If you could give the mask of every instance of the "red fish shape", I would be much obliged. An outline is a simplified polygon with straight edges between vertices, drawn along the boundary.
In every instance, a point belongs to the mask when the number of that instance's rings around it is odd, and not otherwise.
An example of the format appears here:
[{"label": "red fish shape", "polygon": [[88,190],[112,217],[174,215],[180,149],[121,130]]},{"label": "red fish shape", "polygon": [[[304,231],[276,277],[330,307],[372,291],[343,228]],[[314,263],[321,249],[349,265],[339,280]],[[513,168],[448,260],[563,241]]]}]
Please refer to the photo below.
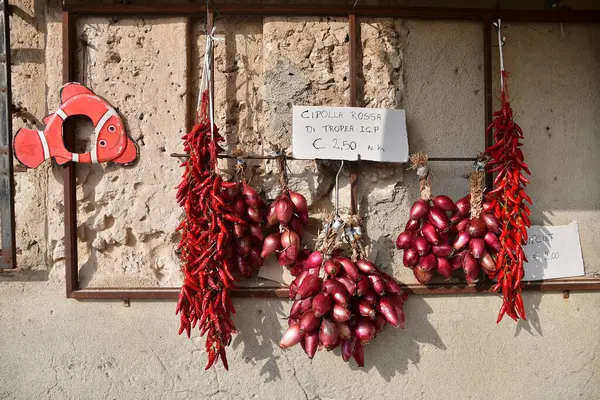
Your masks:
[{"label": "red fish shape", "polygon": [[[60,93],[61,105],[55,113],[44,118],[45,127],[43,131],[37,131],[25,128],[19,129],[14,138],[14,153],[19,162],[30,168],[35,168],[52,156],[58,164],[64,164],[70,161],[82,163],[94,163],[113,162],[118,164],[127,165],[133,163],[138,155],[138,149],[136,144],[127,134],[122,120],[115,109],[110,106],[106,101],[81,84],[77,83],[68,83],[62,87]],[[91,151],[84,153],[72,153],[65,148],[63,137],[63,123],[69,116],[86,115],[93,121],[96,142]]]}]

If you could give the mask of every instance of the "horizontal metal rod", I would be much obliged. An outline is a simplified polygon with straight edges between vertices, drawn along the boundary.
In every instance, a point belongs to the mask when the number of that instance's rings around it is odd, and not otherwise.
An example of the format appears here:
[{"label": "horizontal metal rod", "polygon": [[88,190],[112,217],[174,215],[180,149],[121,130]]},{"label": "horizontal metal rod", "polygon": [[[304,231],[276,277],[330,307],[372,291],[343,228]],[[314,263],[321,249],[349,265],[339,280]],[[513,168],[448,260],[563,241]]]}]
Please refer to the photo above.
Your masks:
[{"label": "horizontal metal rod", "polygon": [[[216,157],[223,159],[234,159],[265,160],[270,160],[277,159],[281,156],[249,156],[243,155],[239,156],[223,154],[220,154]],[[471,162],[476,160],[476,158],[460,157],[429,157],[427,161],[439,162],[444,161],[455,162],[459,161],[466,162]],[[185,153],[170,153],[170,157],[174,157],[178,158],[180,157],[185,158],[189,157],[189,154]],[[302,160],[290,156],[286,156],[286,159],[291,160]]]},{"label": "horizontal metal rod", "polygon": [[[309,4],[222,4],[212,8],[217,16],[222,15],[290,16],[346,16],[352,13],[359,17],[388,17],[423,19],[442,19],[479,20],[488,15],[493,20],[499,18],[506,21],[548,22],[552,21],[565,22],[587,22],[600,21],[600,11],[592,10],[506,10],[471,8],[404,7],[394,6],[364,6],[358,5],[354,7],[345,5]],[[206,16],[206,5],[201,3],[149,4],[91,4],[79,2],[73,3],[67,2],[63,6],[63,11],[81,15],[93,15],[178,16]]]},{"label": "horizontal metal rod", "polygon": [[[135,299],[158,300],[175,300],[179,294],[181,288],[87,288],[73,291],[69,297],[82,300],[91,299]],[[425,286],[418,284],[405,285],[404,289],[413,294],[420,295],[451,295],[475,293],[492,294],[491,290],[492,282],[487,282],[475,285],[464,282],[449,283],[445,282],[436,282]],[[558,292],[567,290],[574,291],[600,291],[600,279],[583,279],[575,280],[561,279],[561,280],[526,282],[522,282],[523,290],[534,291],[554,291]],[[288,298],[288,288],[280,286],[274,287],[252,288],[241,288],[231,291],[233,297],[280,298]]]}]

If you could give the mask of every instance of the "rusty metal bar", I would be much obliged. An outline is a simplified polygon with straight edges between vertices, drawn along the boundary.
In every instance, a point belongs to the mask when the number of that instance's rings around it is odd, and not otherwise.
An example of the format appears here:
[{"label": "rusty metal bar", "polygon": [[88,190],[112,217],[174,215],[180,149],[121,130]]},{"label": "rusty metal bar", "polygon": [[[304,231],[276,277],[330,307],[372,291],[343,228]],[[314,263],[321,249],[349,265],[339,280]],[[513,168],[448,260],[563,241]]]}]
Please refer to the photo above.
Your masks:
[{"label": "rusty metal bar", "polygon": [[[489,15],[485,15],[482,21],[483,35],[484,75],[484,108],[485,128],[487,128],[492,121],[493,94],[492,73],[492,55],[491,32],[491,19]],[[485,184],[488,191],[493,187],[493,174],[486,171],[485,178]],[[487,148],[493,144],[492,132],[485,132],[485,147]]]},{"label": "rusty metal bar", "polygon": [[[358,88],[357,79],[357,55],[359,27],[357,27],[356,14],[351,12],[348,17],[349,41],[349,75],[350,97],[350,107],[357,107],[357,92]],[[351,197],[350,214],[353,215],[358,214],[358,176],[356,163],[352,163],[349,170],[351,171],[349,180],[350,184],[350,199]]]},{"label": "rusty metal bar", "polygon": [[[277,155],[270,156],[248,155],[240,155],[240,156],[224,154],[219,154],[217,157],[221,159],[237,159],[239,158],[253,160],[273,160],[281,157]],[[427,161],[440,162],[472,162],[476,160],[476,158],[470,157],[429,157]],[[180,158],[185,158],[189,157],[189,154],[185,153],[170,153],[170,157]],[[301,160],[290,156],[286,156],[286,160]]]},{"label": "rusty metal bar", "polygon": [[[349,28],[357,40],[356,16],[438,19],[472,19],[484,21],[484,53],[486,97],[486,122],[491,119],[491,44],[489,28],[492,20],[498,18],[511,21],[600,21],[600,11],[527,11],[390,7],[355,7],[323,5],[254,5],[232,4],[218,7],[219,15],[259,15],[349,16]],[[79,299],[176,299],[180,288],[79,288],[78,283],[77,241],[76,228],[75,165],[70,163],[64,172],[65,192],[65,230],[67,297]],[[111,6],[95,4],[74,4],[68,3],[64,5],[63,22],[63,79],[67,82],[75,78],[75,15],[110,15],[201,16],[206,14],[206,6],[199,4],[166,4],[160,5],[120,4]],[[476,286],[463,283],[437,282],[424,286],[417,284],[405,285],[406,289],[415,294],[440,294],[487,293],[492,285],[489,281]],[[524,290],[556,291],[575,290],[600,290],[600,279],[565,279],[548,281],[523,283]],[[232,294],[236,296],[275,298],[287,298],[288,289],[280,286],[237,289]],[[357,44],[351,40],[350,57],[350,69],[355,72],[350,74],[351,89],[351,104],[356,105],[356,54]],[[431,157],[429,161],[473,161],[473,158]],[[270,155],[244,158],[271,159]],[[187,154],[170,154],[176,157],[185,157]],[[223,158],[237,158],[234,156],[222,155]],[[73,134],[66,137],[74,139]]]},{"label": "rusty metal bar", "polygon": [[[72,292],[72,298],[83,300],[96,299],[126,299],[173,300],[177,298],[181,288],[87,288]],[[418,284],[405,285],[402,287],[410,293],[418,295],[440,295],[473,293],[494,294],[491,290],[492,283],[488,282],[481,284],[468,284],[461,282],[450,283],[446,282],[436,282],[425,286]],[[584,279],[576,280],[559,279],[550,281],[523,282],[523,290],[553,292],[600,290],[600,285],[596,279]],[[286,287],[278,286],[271,287],[235,289],[231,292],[233,297],[279,298],[287,300],[289,291]]]},{"label": "rusty metal bar", "polygon": [[[76,163],[70,162],[64,168],[63,175],[65,216],[64,214],[65,226],[65,248],[66,292],[68,298],[72,297],[73,292],[78,289],[78,265],[77,236],[76,232],[77,226],[76,172]],[[76,47],[76,22],[74,16],[68,12],[63,12],[63,83],[67,83],[73,81],[76,75],[76,65],[75,61]],[[65,126],[63,136],[68,149],[69,145],[73,146],[76,139],[74,130],[70,126]]]},{"label": "rusty metal bar", "polygon": [[1,238],[0,269],[16,268],[15,216],[14,203],[14,179],[12,145],[12,127],[11,70],[10,47],[9,12],[7,0],[0,0],[0,7],[0,61],[0,216]]},{"label": "rusty metal bar", "polygon": [[[293,16],[347,16],[352,13],[359,17],[371,17],[456,20],[481,20],[484,15],[490,15],[492,19],[500,18],[504,20],[515,22],[592,22],[600,20],[600,11],[592,10],[525,10],[466,8],[410,7],[394,6],[332,5],[326,4],[224,4],[216,6],[216,10],[221,15]],[[202,16],[206,14],[206,5],[199,3],[150,4],[91,4],[67,1],[63,6],[63,10],[79,15],[102,15],[113,16],[124,15],[137,16],[141,15],[150,16]]]}]

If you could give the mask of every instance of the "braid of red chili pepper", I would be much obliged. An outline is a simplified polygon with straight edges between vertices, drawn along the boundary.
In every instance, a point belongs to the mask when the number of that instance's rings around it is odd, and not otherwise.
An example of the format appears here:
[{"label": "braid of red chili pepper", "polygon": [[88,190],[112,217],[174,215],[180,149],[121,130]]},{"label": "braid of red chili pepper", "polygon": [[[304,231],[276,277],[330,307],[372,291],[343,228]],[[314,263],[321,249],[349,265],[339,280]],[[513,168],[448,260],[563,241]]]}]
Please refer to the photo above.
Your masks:
[{"label": "braid of red chili pepper", "polygon": [[230,316],[235,312],[228,290],[233,287],[234,280],[226,254],[231,238],[229,226],[234,222],[243,223],[225,203],[221,197],[221,178],[217,171],[216,154],[223,150],[218,143],[223,140],[215,126],[211,136],[210,123],[206,117],[207,93],[204,93],[198,120],[190,132],[183,136],[185,151],[191,156],[181,165],[185,167],[182,182],[178,186],[177,201],[184,208],[185,218],[177,229],[181,231],[181,238],[178,248],[184,276],[184,280],[177,303],[176,314],[180,314],[180,325],[179,334],[185,331],[189,338],[191,329],[198,326],[201,336],[206,334],[206,350],[208,354],[207,370],[221,357],[224,367],[228,368],[225,349],[231,342],[231,337],[236,331]]},{"label": "braid of red chili pepper", "polygon": [[487,171],[497,173],[494,182],[494,189],[487,194],[498,196],[494,211],[496,217],[502,225],[502,232],[499,239],[502,245],[496,259],[496,271],[489,276],[496,277],[498,282],[492,289],[497,292],[502,290],[503,296],[503,302],[498,316],[497,323],[507,314],[515,320],[519,318],[526,319],[522,296],[521,281],[524,275],[523,263],[527,261],[523,248],[528,239],[527,228],[531,225],[529,208],[525,202],[532,204],[530,197],[525,193],[525,187],[529,182],[524,173],[531,175],[528,166],[524,161],[523,154],[521,149],[523,136],[522,130],[513,120],[513,113],[510,105],[508,92],[506,88],[508,73],[502,71],[504,85],[501,95],[501,109],[493,114],[495,118],[486,131],[493,132],[494,144],[485,151],[491,156]]}]

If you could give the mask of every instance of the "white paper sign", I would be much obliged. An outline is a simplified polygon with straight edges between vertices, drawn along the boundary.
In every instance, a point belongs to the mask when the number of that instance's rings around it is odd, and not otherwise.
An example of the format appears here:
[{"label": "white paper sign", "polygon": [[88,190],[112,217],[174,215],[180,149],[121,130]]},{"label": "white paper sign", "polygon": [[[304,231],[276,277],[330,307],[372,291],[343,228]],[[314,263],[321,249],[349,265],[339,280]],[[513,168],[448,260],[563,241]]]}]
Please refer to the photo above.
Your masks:
[{"label": "white paper sign", "polygon": [[408,144],[405,114],[404,110],[373,108],[293,106],[293,157],[303,159],[369,160],[384,162],[408,162]]},{"label": "white paper sign", "polygon": [[533,281],[537,280],[579,276],[585,275],[577,222],[573,221],[571,224],[562,226],[531,226],[528,230],[529,239],[528,244],[524,246],[524,251],[528,261],[524,266],[525,274],[523,280]]}]

